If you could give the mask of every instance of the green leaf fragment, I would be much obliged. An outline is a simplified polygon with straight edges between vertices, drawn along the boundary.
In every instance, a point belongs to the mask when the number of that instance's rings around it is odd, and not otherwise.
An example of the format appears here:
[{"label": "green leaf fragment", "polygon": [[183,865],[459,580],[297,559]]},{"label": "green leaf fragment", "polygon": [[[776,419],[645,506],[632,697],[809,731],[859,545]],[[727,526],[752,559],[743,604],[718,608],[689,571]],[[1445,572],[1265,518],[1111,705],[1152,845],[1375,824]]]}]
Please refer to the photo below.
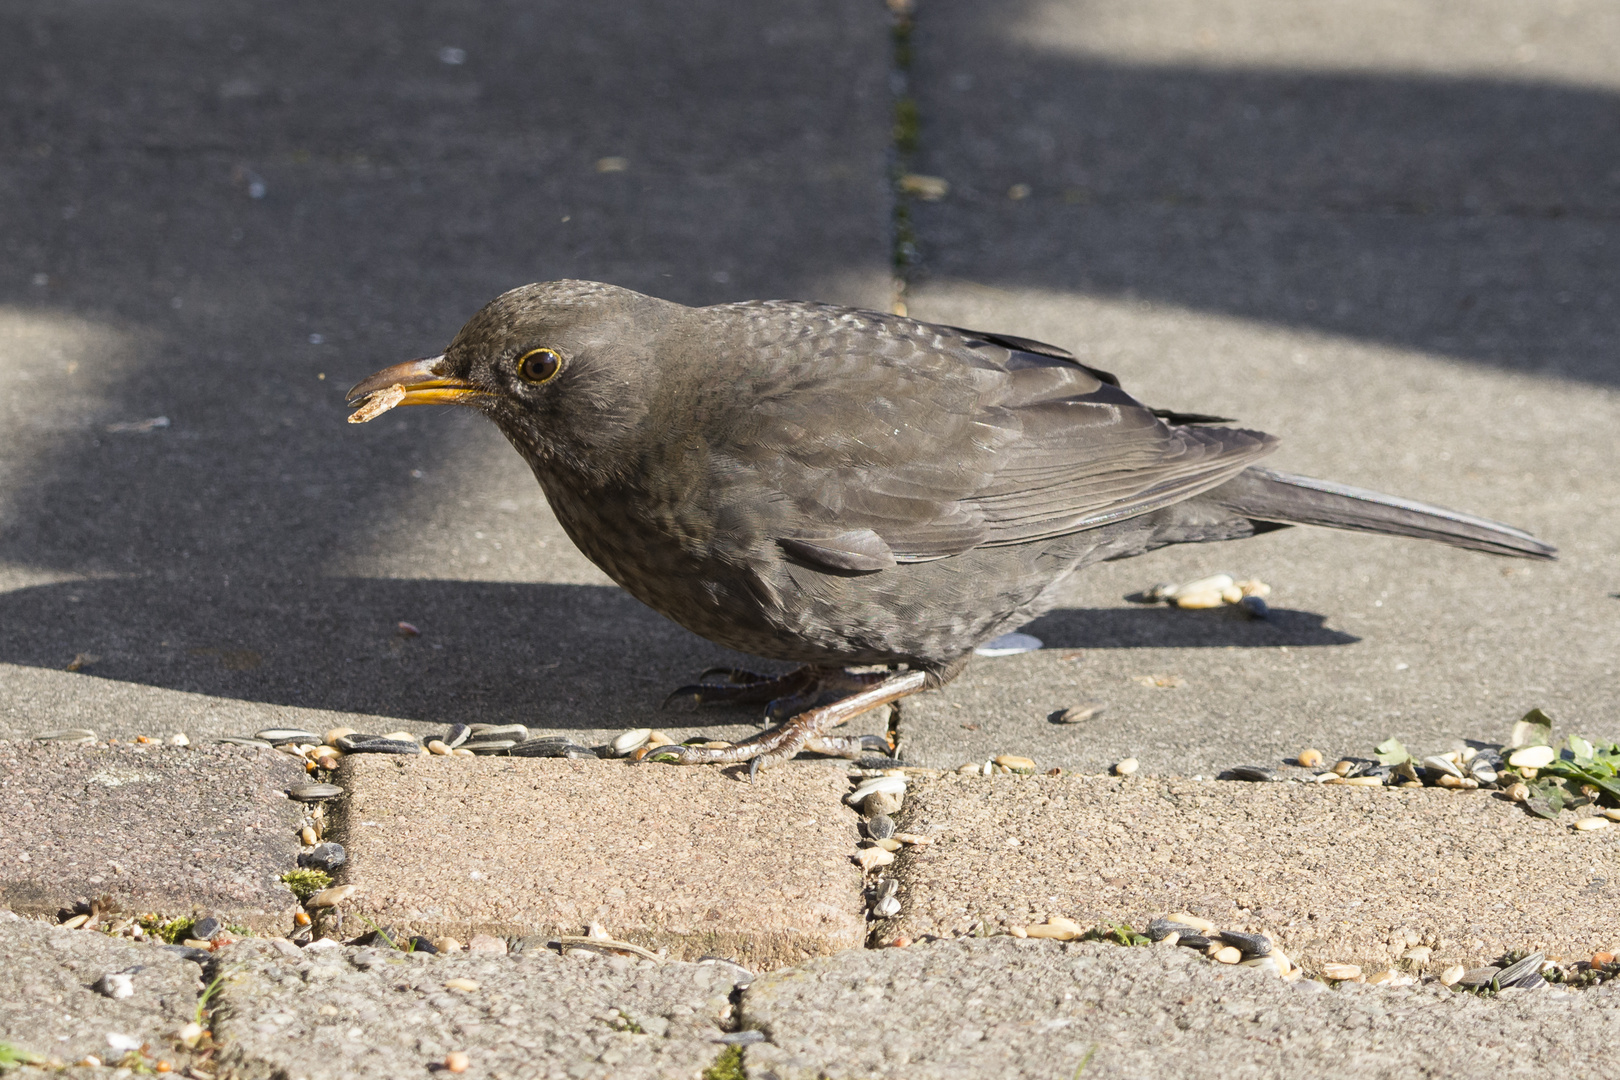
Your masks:
[{"label": "green leaf fragment", "polygon": [[1397,766],[1406,762],[1413,760],[1412,756],[1400,741],[1392,737],[1379,744],[1375,750],[1375,755],[1380,764],[1387,766]]},{"label": "green leaf fragment", "polygon": [[1508,744],[1509,750],[1531,745],[1550,745],[1552,720],[1543,710],[1537,708],[1531,710],[1515,723],[1512,729]]},{"label": "green leaf fragment", "polygon": [[1569,735],[1566,740],[1566,744],[1577,765],[1588,765],[1592,764],[1594,757],[1593,747],[1588,741],[1576,735]]}]

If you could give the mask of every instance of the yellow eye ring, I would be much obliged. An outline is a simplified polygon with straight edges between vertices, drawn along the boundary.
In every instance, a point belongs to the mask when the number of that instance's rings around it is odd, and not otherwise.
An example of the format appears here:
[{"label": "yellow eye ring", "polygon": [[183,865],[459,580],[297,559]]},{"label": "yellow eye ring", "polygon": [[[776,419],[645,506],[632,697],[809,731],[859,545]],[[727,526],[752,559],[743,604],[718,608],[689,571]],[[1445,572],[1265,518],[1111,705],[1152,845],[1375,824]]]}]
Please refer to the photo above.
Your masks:
[{"label": "yellow eye ring", "polygon": [[562,357],[556,350],[542,347],[528,351],[517,360],[516,367],[517,374],[526,382],[537,385],[547,382],[556,376],[562,367]]}]

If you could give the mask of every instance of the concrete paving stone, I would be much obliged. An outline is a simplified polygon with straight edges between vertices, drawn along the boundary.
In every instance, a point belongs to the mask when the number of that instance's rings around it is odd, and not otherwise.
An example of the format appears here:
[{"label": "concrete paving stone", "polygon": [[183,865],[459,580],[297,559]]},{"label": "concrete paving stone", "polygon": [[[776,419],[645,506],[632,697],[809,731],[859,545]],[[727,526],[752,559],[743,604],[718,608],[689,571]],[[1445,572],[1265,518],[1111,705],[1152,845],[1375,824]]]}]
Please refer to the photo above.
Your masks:
[{"label": "concrete paving stone", "polygon": [[78,899],[111,896],[114,911],[175,916],[205,908],[225,920],[259,930],[287,930],[297,901],[278,877],[295,866],[302,809],[282,793],[306,775],[288,754],[233,746],[96,745],[91,747],[0,741],[0,835],[5,841],[0,863],[0,905],[23,913],[52,916]]},{"label": "concrete paving stone", "polygon": [[[1269,465],[1471,511],[1528,528],[1562,548],[1558,564],[1511,562],[1409,541],[1297,528],[1225,545],[1185,545],[1078,573],[1053,612],[1028,627],[1048,650],[974,665],[942,693],[909,700],[900,728],[906,757],[946,768],[1006,751],[1092,772],[1131,755],[1149,772],[1206,776],[1243,761],[1272,765],[1308,746],[1361,755],[1392,734],[1427,753],[1453,749],[1464,739],[1496,740],[1529,707],[1545,706],[1565,729],[1620,740],[1620,722],[1607,700],[1620,650],[1614,597],[1620,566],[1620,442],[1595,436],[1620,423],[1614,290],[1620,278],[1620,142],[1587,137],[1614,125],[1617,79],[1595,57],[1614,52],[1620,30],[1604,3],[1575,3],[1538,26],[1535,43],[1507,44],[1525,27],[1512,4],[1430,4],[1028,0],[989,4],[941,0],[917,11],[911,86],[922,120],[916,168],[951,182],[947,198],[911,207],[921,263],[908,297],[913,316],[1048,340],[1111,372],[1150,405],[1226,415],[1283,439]],[[1129,605],[1124,595],[1225,570],[1271,583],[1273,618],[1253,624],[1228,611],[1183,612]],[[1108,712],[1085,726],[1056,727],[1046,717],[1081,700],[1105,700]],[[1159,674],[1181,679],[1173,689],[1139,682]]]},{"label": "concrete paving stone", "polygon": [[[212,1018],[214,1037],[226,1044],[219,1060],[227,1073],[242,1080],[343,1080],[413,1076],[441,1070],[447,1052],[462,1051],[471,1059],[468,1075],[494,1079],[680,1078],[694,1080],[724,1049],[713,1040],[732,1016],[736,969],[724,964],[658,963],[616,957],[531,951],[515,957],[434,956],[363,948],[336,948],[291,955],[259,942],[242,942],[219,953],[218,969],[224,978]],[[476,989],[446,987],[448,980],[472,980]]]},{"label": "concrete paving stone", "polygon": [[1450,1074],[1538,1077],[1553,1074],[1595,1079],[1620,1075],[1609,1049],[1620,1036],[1620,995],[1614,992],[1512,991],[1495,1001],[1424,985],[1390,989],[1350,985],[1333,990],[1313,981],[1286,982],[1250,969],[1221,967],[1179,948],[1126,948],[1100,943],[1064,943],[997,938],[840,954],[760,977],[744,995],[741,1026],[765,1031],[769,1041],[748,1046],[743,1060],[750,1080],[842,1080],[847,1077],[958,1080],[1012,1076],[1069,1080],[1073,1077],[1267,1078],[1280,1076],[1411,1077]]},{"label": "concrete paving stone", "polygon": [[[121,1060],[128,1051],[110,1045],[108,1035],[125,1036],[149,1047],[148,1068],[158,1060],[183,1061],[188,1057],[173,1037],[180,1027],[193,1020],[201,984],[202,967],[160,947],[112,938],[93,931],[67,930],[0,911],[0,1042],[58,1065],[80,1062],[89,1054],[110,1065]],[[119,999],[108,997],[93,988],[108,973],[131,973],[132,995]],[[27,1068],[20,1075],[41,1075]]]},{"label": "concrete paving stone", "polygon": [[768,771],[753,785],[738,781],[735,769],[628,764],[621,761],[356,756],[344,759],[339,781],[349,793],[337,806],[335,836],[348,847],[349,862],[337,879],[359,887],[344,916],[345,934],[362,932],[359,916],[403,933],[448,934],[464,942],[477,932],[506,936],[580,934],[595,920],[617,937],[685,959],[718,954],[763,969],[863,943],[862,876],[851,860],[858,838],[855,813],[839,801],[849,789],[844,762],[800,762]]},{"label": "concrete paving stone", "polygon": [[[1534,816],[1497,794],[1439,789],[1372,789],[1308,784],[1089,777],[970,777],[951,775],[915,785],[898,819],[900,828],[937,837],[932,846],[903,849],[893,866],[903,911],[877,931],[881,939],[1005,931],[1061,914],[1087,927],[1124,921],[1142,931],[1153,917],[1186,910],[1230,930],[1266,933],[1294,962],[1314,974],[1328,961],[1358,963],[1368,975],[1390,969],[1437,973],[1456,962],[1477,967],[1512,949],[1539,950],[1570,963],[1620,946],[1613,910],[1620,893],[1620,842],[1607,831],[1584,833]],[[1426,967],[1400,961],[1401,953],[1420,943],[1434,950]]]},{"label": "concrete paving stone", "polygon": [[[605,731],[646,724],[667,692],[708,666],[743,662],[642,609],[572,549],[522,461],[481,416],[423,409],[358,428],[343,423],[345,388],[382,365],[438,351],[482,304],[513,285],[568,276],[604,280],[693,303],[788,295],[885,307],[889,300],[888,13],[870,0],[617,5],[612,16],[562,0],[327,6],[142,0],[109,13],[92,5],[25,0],[0,9],[0,83],[19,120],[0,134],[0,242],[12,271],[0,277],[0,373],[14,390],[0,405],[0,725],[63,727],[44,713],[104,699],[98,681],[142,685],[267,706],[420,723],[523,721],[552,730]],[[118,738],[150,733],[148,716],[96,705],[98,730]],[[84,655],[66,700],[11,671],[60,669]],[[756,716],[735,709],[711,714],[702,730],[735,735]],[[422,636],[402,641],[397,622],[416,624]]]}]

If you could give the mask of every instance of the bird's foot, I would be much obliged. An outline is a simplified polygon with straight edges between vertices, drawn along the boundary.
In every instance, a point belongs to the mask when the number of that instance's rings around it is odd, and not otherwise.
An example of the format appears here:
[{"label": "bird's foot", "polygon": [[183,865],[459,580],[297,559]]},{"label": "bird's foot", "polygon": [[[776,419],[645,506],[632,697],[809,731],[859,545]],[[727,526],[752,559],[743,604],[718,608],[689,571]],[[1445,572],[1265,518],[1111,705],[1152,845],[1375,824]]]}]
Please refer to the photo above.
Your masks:
[{"label": "bird's foot", "polygon": [[700,682],[676,688],[663,702],[664,709],[679,705],[689,710],[716,705],[766,704],[765,714],[767,721],[780,721],[811,709],[832,695],[845,696],[881,682],[888,672],[852,673],[842,669],[807,665],[779,676],[768,676],[736,668],[710,668],[699,676]]},{"label": "bird's foot", "polygon": [[890,751],[881,736],[833,736],[826,733],[862,713],[898,700],[925,687],[927,675],[921,670],[904,671],[873,676],[852,676],[864,681],[863,688],[832,703],[803,711],[788,721],[748,739],[726,747],[662,746],[648,753],[643,760],[661,760],[676,764],[726,764],[748,762],[750,781],[759,770],[788,760],[803,750],[857,757],[867,750]]}]

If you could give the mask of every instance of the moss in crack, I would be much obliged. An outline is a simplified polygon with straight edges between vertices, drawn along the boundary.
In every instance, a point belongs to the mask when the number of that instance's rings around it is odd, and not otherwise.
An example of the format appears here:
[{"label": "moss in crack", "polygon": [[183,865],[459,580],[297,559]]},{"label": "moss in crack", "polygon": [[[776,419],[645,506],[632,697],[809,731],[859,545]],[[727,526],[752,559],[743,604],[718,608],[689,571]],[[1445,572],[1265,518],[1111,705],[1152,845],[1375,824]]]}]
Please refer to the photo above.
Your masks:
[{"label": "moss in crack", "polygon": [[742,1065],[744,1048],[738,1044],[724,1048],[714,1062],[702,1074],[702,1080],[745,1080],[745,1073]]},{"label": "moss in crack", "polygon": [[309,869],[296,869],[283,874],[280,879],[294,894],[301,901],[306,900],[315,893],[329,886],[332,880],[329,874],[319,870]]},{"label": "moss in crack", "polygon": [[892,131],[893,142],[898,153],[907,156],[914,154],[918,150],[920,131],[920,113],[915,99],[908,96],[896,100],[894,108],[894,121]]}]

